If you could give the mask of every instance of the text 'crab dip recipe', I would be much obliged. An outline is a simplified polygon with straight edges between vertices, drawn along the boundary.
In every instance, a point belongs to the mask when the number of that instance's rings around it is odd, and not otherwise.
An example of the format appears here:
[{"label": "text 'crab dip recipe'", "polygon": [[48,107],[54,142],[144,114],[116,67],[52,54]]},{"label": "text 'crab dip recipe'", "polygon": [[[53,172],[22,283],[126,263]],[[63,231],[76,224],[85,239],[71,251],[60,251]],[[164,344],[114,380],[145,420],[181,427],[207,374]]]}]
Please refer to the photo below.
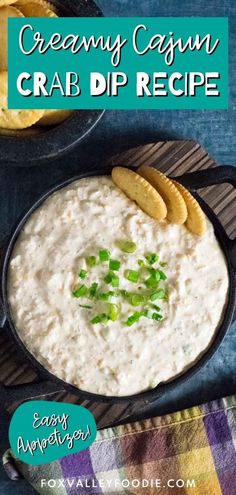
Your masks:
[{"label": "text 'crab dip recipe'", "polygon": [[110,177],[103,176],[84,179],[74,182],[50,196],[31,216],[25,225],[15,245],[9,268],[8,293],[12,316],[20,337],[30,352],[53,374],[83,390],[103,395],[124,396],[131,395],[151,388],[174,377],[190,366],[210,344],[220,321],[227,297],[228,277],[225,259],[214,234],[212,225],[206,219],[206,233],[201,237],[189,232],[184,225],[177,225],[152,218],[145,213],[115,185]]}]

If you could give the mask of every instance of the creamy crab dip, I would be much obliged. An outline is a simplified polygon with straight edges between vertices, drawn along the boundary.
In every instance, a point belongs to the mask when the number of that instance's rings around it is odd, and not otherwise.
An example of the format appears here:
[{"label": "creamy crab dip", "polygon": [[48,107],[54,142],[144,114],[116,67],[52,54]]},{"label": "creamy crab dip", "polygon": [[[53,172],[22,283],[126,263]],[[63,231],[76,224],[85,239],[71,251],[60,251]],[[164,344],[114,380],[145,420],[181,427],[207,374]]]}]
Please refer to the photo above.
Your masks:
[{"label": "creamy crab dip", "polygon": [[[206,350],[213,338],[222,315],[227,296],[228,280],[226,261],[214,234],[212,224],[207,220],[207,234],[201,238],[189,233],[185,227],[157,221],[149,217],[114,185],[110,177],[103,176],[79,180],[51,195],[31,216],[25,225],[15,245],[9,268],[8,294],[12,316],[21,339],[31,353],[53,374],[83,390],[104,395],[126,396],[155,387],[158,383],[167,381],[187,369]],[[154,266],[161,268],[166,275],[159,285],[168,296],[154,301],[161,319],[153,319],[141,314],[143,308],[131,306],[129,298],[117,294],[143,293],[142,270],[145,271],[146,253],[158,253],[159,258]],[[94,288],[96,293],[113,293],[110,298],[111,308],[119,308],[119,318],[99,320],[96,315],[106,314],[108,301],[87,293],[81,298],[81,286]],[[105,279],[109,273],[109,261],[99,259],[98,255],[101,251],[110,253],[112,259],[119,262],[113,273],[115,280]],[[136,247],[134,252],[126,253],[120,247],[122,242],[132,241]],[[141,276],[138,281],[127,279],[127,269]],[[140,313],[138,318],[128,320],[136,311]],[[153,301],[147,297],[151,309]]]}]

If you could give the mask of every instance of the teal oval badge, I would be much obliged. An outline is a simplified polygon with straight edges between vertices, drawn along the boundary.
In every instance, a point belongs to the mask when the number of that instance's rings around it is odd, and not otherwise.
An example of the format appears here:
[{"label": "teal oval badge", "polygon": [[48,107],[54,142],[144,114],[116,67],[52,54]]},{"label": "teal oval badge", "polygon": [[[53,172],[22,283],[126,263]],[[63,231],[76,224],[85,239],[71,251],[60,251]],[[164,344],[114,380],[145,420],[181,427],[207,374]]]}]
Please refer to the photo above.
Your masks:
[{"label": "teal oval badge", "polygon": [[33,465],[40,465],[52,462],[61,458],[84,450],[90,446],[96,438],[96,423],[94,417],[88,409],[74,404],[43,401],[31,401],[25,403],[18,407],[12,417],[9,429],[9,440],[12,449],[17,458],[26,463]]}]

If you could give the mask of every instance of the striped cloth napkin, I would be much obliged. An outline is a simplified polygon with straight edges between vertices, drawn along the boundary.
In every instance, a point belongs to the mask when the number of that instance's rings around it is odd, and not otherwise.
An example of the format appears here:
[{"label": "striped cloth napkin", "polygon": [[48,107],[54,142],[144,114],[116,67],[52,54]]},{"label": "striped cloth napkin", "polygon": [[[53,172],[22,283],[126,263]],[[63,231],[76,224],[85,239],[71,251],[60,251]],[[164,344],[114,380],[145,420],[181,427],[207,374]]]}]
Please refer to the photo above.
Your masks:
[{"label": "striped cloth napkin", "polygon": [[35,467],[24,464],[13,458],[11,451],[6,452],[3,460],[5,469],[9,477],[15,480],[20,476],[26,479],[40,495],[114,495],[119,494],[154,495],[236,495],[236,396],[231,396],[208,404],[168,415],[104,430],[98,432],[96,440],[90,448],[85,451],[46,465]]}]

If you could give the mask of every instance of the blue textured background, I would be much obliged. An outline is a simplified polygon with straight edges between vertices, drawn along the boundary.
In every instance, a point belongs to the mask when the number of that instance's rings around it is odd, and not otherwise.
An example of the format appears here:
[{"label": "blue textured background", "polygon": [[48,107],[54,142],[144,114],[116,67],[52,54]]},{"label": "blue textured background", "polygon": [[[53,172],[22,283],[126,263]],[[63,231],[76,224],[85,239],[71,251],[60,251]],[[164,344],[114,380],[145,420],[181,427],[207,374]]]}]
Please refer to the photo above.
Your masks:
[{"label": "blue textured background", "polygon": [[[236,0],[230,0],[196,0],[192,1],[184,0],[144,0],[140,2],[133,0],[98,0],[97,2],[106,16],[228,16],[230,23],[230,42],[229,49],[230,71],[230,82],[229,86],[230,106],[229,111],[108,111],[91,136],[79,148],[57,162],[53,162],[42,168],[26,169],[8,169],[7,164],[1,166],[0,175],[1,194],[0,199],[0,238],[6,237],[19,214],[28,206],[45,190],[59,180],[76,172],[80,163],[91,163],[108,152],[115,151],[121,147],[166,138],[190,138],[199,141],[220,164],[236,164],[236,34]],[[151,411],[159,414],[171,410],[175,410],[231,393],[236,393],[236,326],[234,325],[229,332],[219,350],[207,366],[186,384],[159,401]],[[33,493],[32,489],[27,489],[23,482],[17,483],[7,482],[3,471],[0,475],[0,495],[23,494]],[[7,443],[7,415],[1,414],[0,453]]]}]

